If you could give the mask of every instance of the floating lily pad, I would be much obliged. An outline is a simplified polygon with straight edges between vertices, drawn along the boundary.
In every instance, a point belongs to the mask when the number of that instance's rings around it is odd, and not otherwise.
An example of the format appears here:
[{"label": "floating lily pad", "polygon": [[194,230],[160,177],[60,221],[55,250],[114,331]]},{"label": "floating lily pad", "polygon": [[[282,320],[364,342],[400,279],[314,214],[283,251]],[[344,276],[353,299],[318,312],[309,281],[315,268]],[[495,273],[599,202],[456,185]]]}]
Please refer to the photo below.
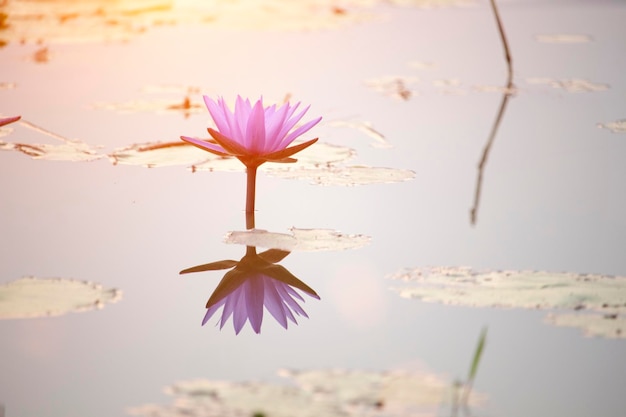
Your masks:
[{"label": "floating lily pad", "polygon": [[615,313],[605,314],[591,314],[587,313],[569,314],[549,314],[546,318],[546,322],[557,326],[574,327],[582,329],[585,335],[589,337],[620,338],[625,338],[626,326],[626,314],[619,315]]},{"label": "floating lily pad", "polygon": [[209,158],[215,158],[212,155],[186,143],[181,141],[174,142],[161,142],[137,144],[127,147],[114,150],[108,157],[114,165],[119,164],[141,166],[150,168],[181,165],[185,166],[189,166],[196,163],[200,163]]},{"label": "floating lily pad", "polygon": [[291,234],[287,234],[271,232],[259,229],[255,229],[247,231],[237,231],[229,232],[225,238],[225,243],[240,244],[258,247],[277,249],[288,251],[331,251],[360,248],[370,243],[371,237],[357,234],[344,234],[335,230],[325,229],[306,229],[290,228]]},{"label": "floating lily pad", "polygon": [[410,180],[415,178],[415,172],[408,170],[380,167],[371,167],[360,165],[347,166],[335,165],[316,168],[279,167],[268,169],[268,175],[281,178],[298,179],[305,179],[316,185],[335,185],[350,186],[401,182]]},{"label": "floating lily pad", "polygon": [[371,123],[366,121],[358,121],[338,120],[327,123],[331,126],[336,127],[345,127],[355,129],[360,131],[369,137],[373,139],[372,146],[378,148],[391,148],[392,146],[382,133],[374,129]]},{"label": "floating lily pad", "polygon": [[[307,371],[282,370],[278,373],[293,384],[283,385],[247,381],[243,382],[215,381],[204,379],[182,381],[166,388],[165,392],[174,397],[172,405],[145,405],[127,410],[131,415],[157,417],[180,417],[194,415],[203,416],[238,417],[264,416],[275,417],[365,416],[438,416],[441,405],[451,401],[451,383],[441,376],[427,372],[385,371],[384,372],[332,369]],[[484,401],[484,395],[473,395],[469,405],[476,405]]]},{"label": "floating lily pad", "polygon": [[477,85],[473,87],[473,91],[491,93],[493,92],[501,94],[506,94],[513,95],[517,93],[518,89],[515,87],[500,86],[486,85]]},{"label": "floating lily pad", "polygon": [[75,161],[73,162],[97,160],[104,157],[85,143],[79,142],[70,142],[62,144],[37,144],[15,143],[9,143],[0,141],[0,150],[12,150],[21,152],[35,159],[62,161]]},{"label": "floating lily pad", "polygon": [[[618,277],[589,274],[557,273],[538,271],[476,271],[470,268],[450,267],[405,269],[389,277],[394,280],[404,282],[406,286],[393,288],[399,295],[406,298],[414,298],[429,302],[438,302],[446,304],[482,307],[518,308],[575,311],[580,313],[577,319],[570,315],[561,316],[561,312],[556,312],[550,322],[558,325],[577,326],[581,327],[590,335],[606,335],[605,330],[610,331],[611,337],[626,337],[626,328],[621,327],[626,316],[626,277]],[[615,320],[609,324],[600,319]]]},{"label": "floating lily pad", "polygon": [[419,78],[414,76],[385,76],[379,78],[366,80],[365,83],[368,87],[375,91],[391,97],[407,101],[418,94],[418,92],[413,86],[419,82]]},{"label": "floating lily pad", "polygon": [[615,133],[626,133],[626,119],[621,119],[623,120],[619,120],[611,122],[600,124],[598,124],[598,127],[608,129],[612,132]]},{"label": "floating lily pad", "polygon": [[90,161],[102,158],[106,155],[101,154],[94,148],[79,140],[72,140],[42,128],[22,119],[18,124],[42,134],[53,138],[63,143],[57,144],[47,144],[11,143],[0,141],[0,150],[12,150],[21,152],[35,159],[62,161]]},{"label": "floating lily pad", "polygon": [[93,105],[95,109],[116,111],[122,113],[130,113],[146,111],[160,113],[182,113],[186,116],[204,112],[205,108],[203,103],[193,101],[187,96],[177,99],[165,99],[141,100],[136,100],[119,103],[106,103],[100,102]]},{"label": "floating lily pad", "polygon": [[[260,170],[274,176],[276,171],[308,169],[322,169],[333,164],[347,160],[351,158],[355,155],[355,151],[350,148],[326,143],[317,141],[319,142],[294,155],[298,162],[285,164],[265,164],[261,165]],[[245,167],[236,158],[222,157],[218,157],[207,153],[208,156],[205,162],[194,165],[193,171],[244,171]],[[295,141],[294,146],[302,142]]]},{"label": "floating lily pad", "polygon": [[550,78],[530,78],[525,81],[530,84],[542,84],[550,86],[554,88],[561,89],[571,93],[586,92],[597,92],[609,90],[609,85],[605,84],[591,82],[583,79],[568,79],[558,80]]},{"label": "floating lily pad", "polygon": [[13,319],[58,316],[69,313],[103,308],[105,304],[117,302],[121,299],[121,291],[116,289],[105,289],[99,284],[83,281],[60,278],[46,278],[25,277],[0,285],[0,319]]}]

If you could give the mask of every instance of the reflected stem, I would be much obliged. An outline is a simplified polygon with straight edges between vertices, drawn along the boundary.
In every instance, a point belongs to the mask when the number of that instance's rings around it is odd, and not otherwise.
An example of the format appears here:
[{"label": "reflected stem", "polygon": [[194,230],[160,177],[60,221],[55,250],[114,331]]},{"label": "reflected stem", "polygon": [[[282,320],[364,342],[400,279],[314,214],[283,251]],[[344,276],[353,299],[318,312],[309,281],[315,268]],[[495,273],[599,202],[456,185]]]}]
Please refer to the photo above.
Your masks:
[{"label": "reflected stem", "polygon": [[254,214],[255,210],[255,202],[256,180],[256,175],[258,166],[252,165],[247,167],[246,171],[247,175],[247,182],[246,205],[246,228],[251,229],[255,228],[255,218]]},{"label": "reflected stem", "polygon": [[478,167],[478,174],[475,191],[474,202],[470,212],[470,222],[472,226],[476,225],[478,209],[480,201],[483,177],[484,169],[486,165],[490,150],[495,138],[509,99],[512,93],[514,87],[513,80],[512,57],[504,29],[496,3],[496,0],[490,0],[490,1],[503,47],[507,66],[507,82],[498,112],[482,154]]},{"label": "reflected stem", "polygon": [[510,90],[512,88],[512,84],[510,81],[506,88],[506,92],[503,95],[499,109],[486,144],[485,144],[480,161],[478,165],[478,171],[473,205],[470,211],[470,220],[472,225],[475,225],[477,221],[477,216],[480,202],[483,178],[484,171],[492,145],[495,139],[509,99],[511,95]]}]

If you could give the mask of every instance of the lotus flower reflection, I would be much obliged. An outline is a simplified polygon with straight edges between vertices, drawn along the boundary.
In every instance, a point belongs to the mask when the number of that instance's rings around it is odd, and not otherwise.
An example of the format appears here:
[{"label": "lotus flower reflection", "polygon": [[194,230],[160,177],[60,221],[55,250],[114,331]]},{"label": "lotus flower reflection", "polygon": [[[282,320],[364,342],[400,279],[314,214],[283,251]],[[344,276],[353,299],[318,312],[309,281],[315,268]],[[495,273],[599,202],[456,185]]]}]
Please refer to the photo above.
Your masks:
[{"label": "lotus flower reflection", "polygon": [[221,329],[232,315],[236,335],[240,332],[247,320],[256,333],[260,333],[265,308],[286,330],[289,320],[296,324],[296,315],[309,317],[298,302],[304,302],[304,298],[294,289],[299,290],[314,298],[320,299],[316,292],[282,266],[276,264],[290,253],[272,248],[257,255],[256,248],[248,246],[246,254],[239,262],[232,260],[225,260],[197,266],[183,270],[181,274],[196,272],[234,268],[226,273],[209,299],[206,305],[207,310],[202,322],[202,326],[223,306],[222,314],[219,323]]},{"label": "lotus flower reflection", "polygon": [[292,131],[295,126],[303,117],[310,107],[308,106],[296,114],[300,102],[293,105],[286,103],[279,108],[275,105],[264,107],[261,97],[253,106],[249,99],[245,100],[238,95],[233,112],[221,97],[216,102],[207,96],[203,97],[210,114],[216,125],[218,130],[207,128],[214,142],[182,136],[181,139],[197,147],[220,156],[232,156],[236,157],[249,168],[258,166],[267,161],[272,162],[296,162],[291,156],[316,142],[317,138],[292,147],[288,147],[296,138],[308,131],[320,121],[321,116],[306,123]]}]

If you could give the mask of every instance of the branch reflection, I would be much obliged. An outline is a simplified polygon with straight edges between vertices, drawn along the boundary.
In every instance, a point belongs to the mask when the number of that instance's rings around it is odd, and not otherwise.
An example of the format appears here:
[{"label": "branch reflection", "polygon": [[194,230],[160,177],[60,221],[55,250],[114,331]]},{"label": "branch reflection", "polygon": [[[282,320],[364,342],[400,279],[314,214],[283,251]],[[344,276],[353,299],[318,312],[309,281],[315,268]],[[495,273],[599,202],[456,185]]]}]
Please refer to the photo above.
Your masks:
[{"label": "branch reflection", "polygon": [[475,225],[477,221],[477,216],[481,195],[482,184],[484,171],[492,145],[495,139],[509,99],[513,94],[514,87],[511,79],[509,79],[508,83],[504,89],[504,91],[497,115],[486,143],[483,149],[482,155],[479,163],[473,205],[470,211],[470,221],[472,225]]},{"label": "branch reflection", "polygon": [[478,167],[477,179],[473,206],[470,211],[470,221],[471,225],[475,225],[477,220],[477,216],[480,200],[483,176],[484,171],[491,147],[495,139],[501,120],[503,116],[509,99],[514,93],[515,89],[513,83],[513,78],[512,57],[504,29],[495,0],[490,0],[490,4],[495,18],[499,34],[503,47],[507,69],[507,83],[503,90],[503,95],[499,109],[491,131],[481,157]]},{"label": "branch reflection", "polygon": [[233,316],[233,323],[236,334],[240,332],[247,320],[255,332],[260,334],[264,311],[264,307],[286,330],[290,321],[297,325],[296,316],[309,317],[298,302],[305,302],[304,298],[295,290],[297,289],[315,299],[321,299],[315,291],[292,274],[285,268],[277,263],[288,256],[290,252],[276,249],[270,249],[260,253],[256,253],[256,246],[246,246],[246,253],[239,261],[229,260],[222,260],[192,267],[182,270],[179,274],[184,274],[207,271],[230,269],[224,276],[208,300],[206,306],[207,311],[202,322],[202,326],[223,306],[222,314],[219,323],[221,329],[229,318]]}]

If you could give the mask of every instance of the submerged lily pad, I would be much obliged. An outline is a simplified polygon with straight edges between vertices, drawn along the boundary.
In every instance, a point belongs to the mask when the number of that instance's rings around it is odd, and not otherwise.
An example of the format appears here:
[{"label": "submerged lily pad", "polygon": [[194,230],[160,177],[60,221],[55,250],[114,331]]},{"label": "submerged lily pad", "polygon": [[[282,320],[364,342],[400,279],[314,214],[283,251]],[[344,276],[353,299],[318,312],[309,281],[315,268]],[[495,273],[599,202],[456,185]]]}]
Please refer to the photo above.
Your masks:
[{"label": "submerged lily pad", "polygon": [[[418,299],[429,302],[438,302],[446,304],[482,307],[517,308],[575,311],[580,312],[576,320],[570,315],[561,316],[560,312],[554,314],[549,322],[559,325],[575,326],[583,328],[587,334],[609,337],[626,337],[626,328],[622,327],[626,314],[626,277],[618,277],[590,274],[556,273],[540,271],[476,271],[470,268],[456,267],[434,267],[402,270],[388,278],[403,282],[408,286],[393,289],[402,297]],[[614,320],[610,325],[602,320]]]},{"label": "submerged lily pad", "polygon": [[[281,370],[279,375],[288,379],[291,384],[283,385],[249,381],[243,382],[218,381],[203,379],[177,382],[164,391],[175,398],[171,405],[145,405],[127,410],[131,415],[157,417],[207,416],[236,417],[266,416],[273,417],[368,416],[388,417],[403,416],[437,416],[442,404],[451,404],[451,383],[440,375],[424,372],[392,371],[370,371],[331,369],[306,371]],[[476,395],[470,399],[470,405],[476,405],[485,400],[484,396]]]},{"label": "submerged lily pad", "polygon": [[116,289],[105,289],[99,284],[83,281],[60,278],[45,278],[25,277],[0,285],[0,319],[13,319],[58,316],[69,313],[103,308],[105,304],[117,302],[121,299],[121,291]]},{"label": "submerged lily pad", "polygon": [[600,124],[598,124],[598,127],[608,129],[612,132],[615,133],[626,133],[626,119],[622,119],[616,121]]},{"label": "submerged lily pad", "polygon": [[370,243],[371,237],[357,234],[344,234],[335,230],[325,229],[306,229],[290,228],[291,234],[287,234],[271,232],[259,229],[255,229],[247,231],[237,231],[229,232],[225,238],[226,243],[276,249],[287,251],[330,251],[360,248]]}]

